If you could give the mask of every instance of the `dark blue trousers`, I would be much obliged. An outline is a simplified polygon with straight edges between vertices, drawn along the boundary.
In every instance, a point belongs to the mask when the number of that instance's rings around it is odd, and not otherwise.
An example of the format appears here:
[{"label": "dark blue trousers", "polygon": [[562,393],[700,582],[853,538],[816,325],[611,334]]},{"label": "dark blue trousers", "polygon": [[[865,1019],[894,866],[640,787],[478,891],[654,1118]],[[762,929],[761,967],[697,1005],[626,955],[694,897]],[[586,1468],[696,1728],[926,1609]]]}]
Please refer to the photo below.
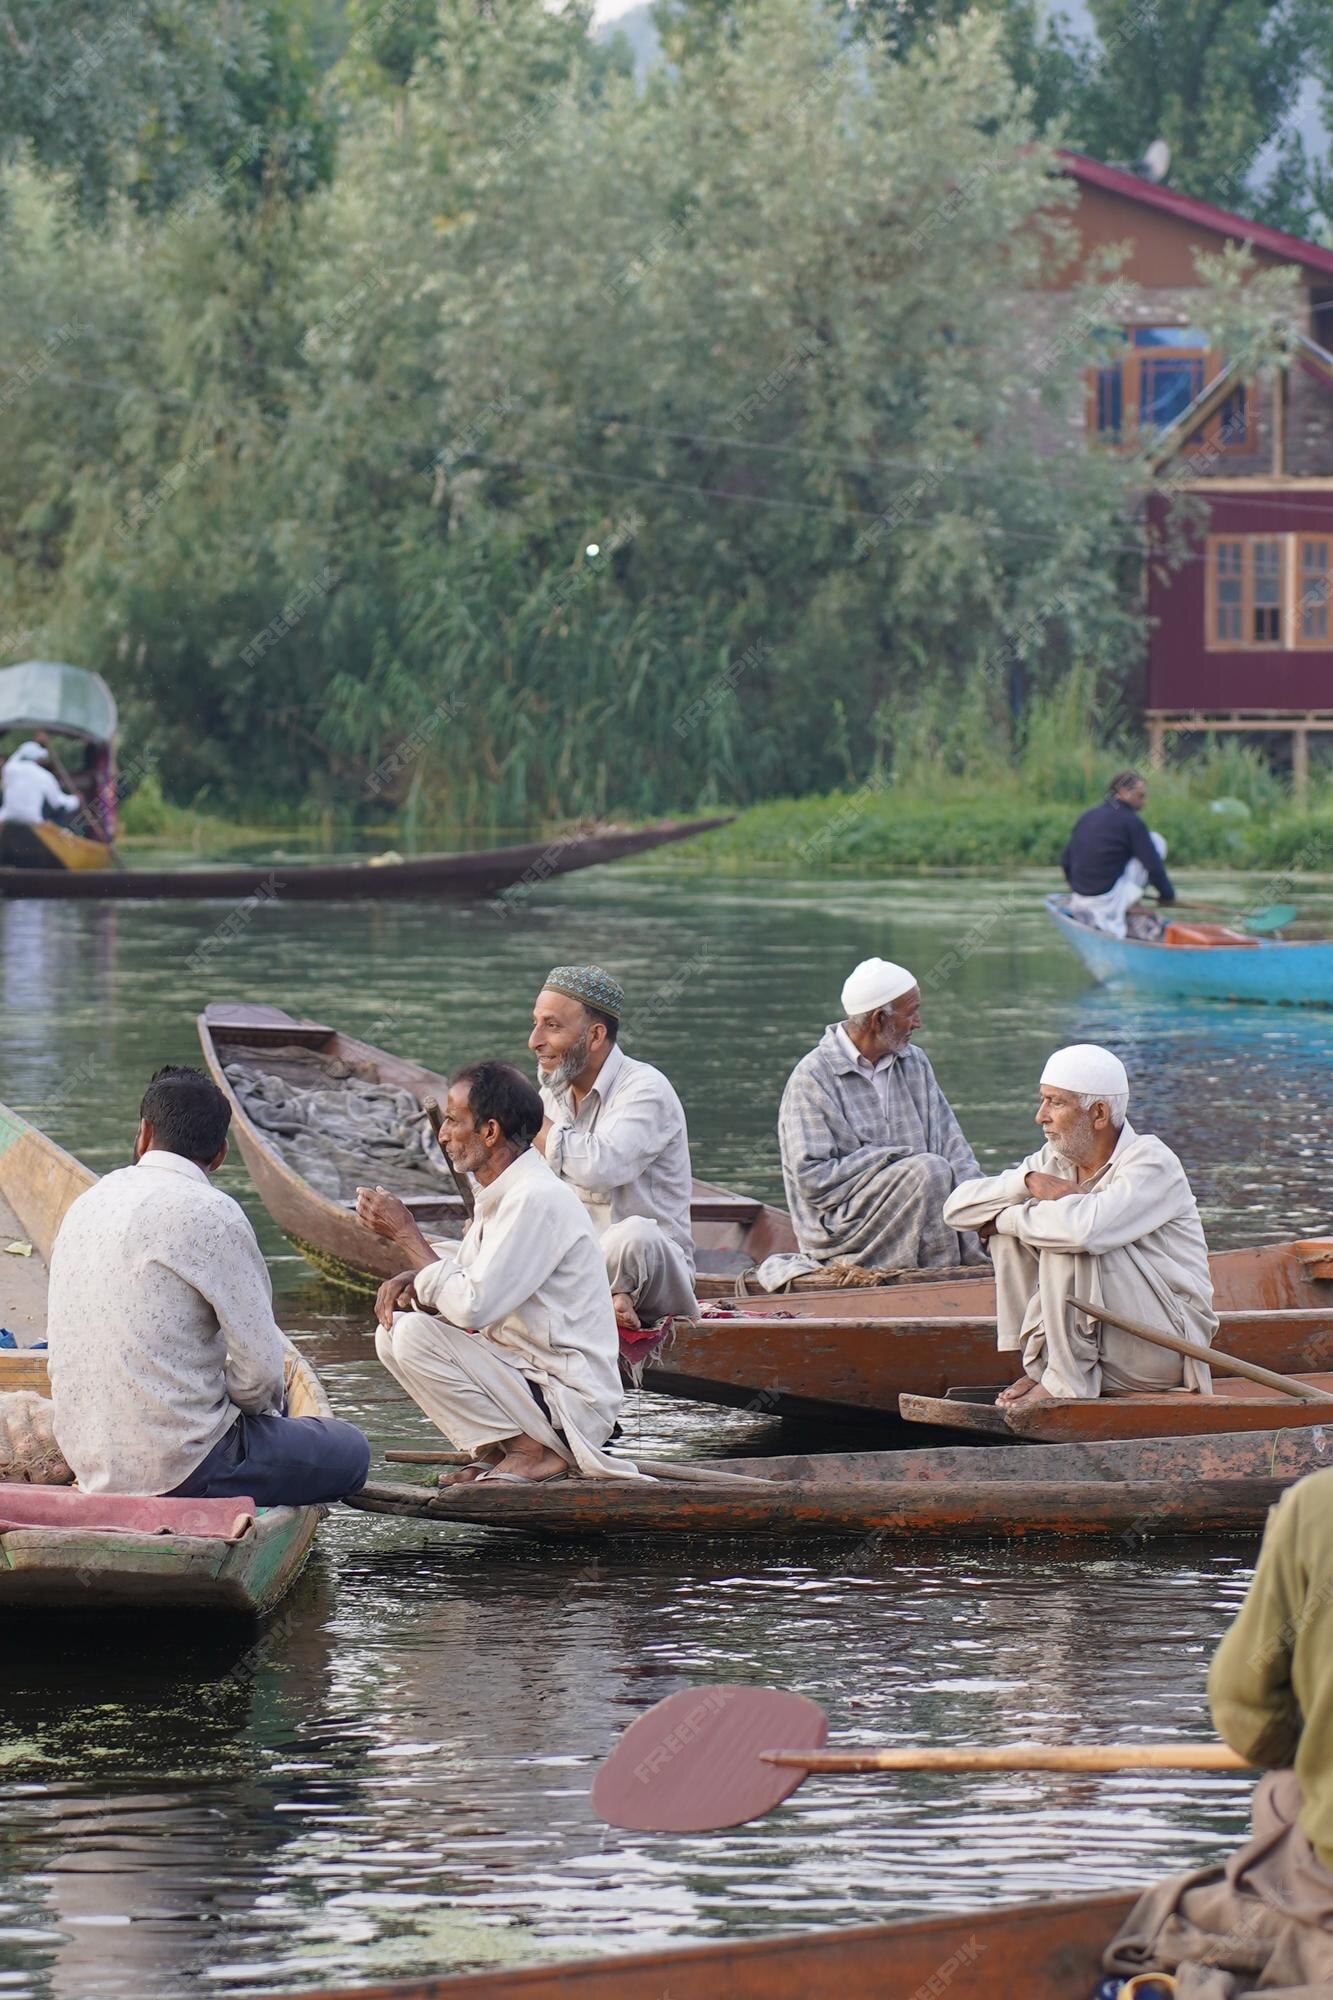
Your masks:
[{"label": "dark blue trousers", "polygon": [[333,1501],[359,1490],[368,1476],[371,1445],[359,1429],[343,1420],[269,1415],[242,1415],[187,1479],[174,1489],[171,1497],[251,1497],[261,1506],[302,1505]]}]

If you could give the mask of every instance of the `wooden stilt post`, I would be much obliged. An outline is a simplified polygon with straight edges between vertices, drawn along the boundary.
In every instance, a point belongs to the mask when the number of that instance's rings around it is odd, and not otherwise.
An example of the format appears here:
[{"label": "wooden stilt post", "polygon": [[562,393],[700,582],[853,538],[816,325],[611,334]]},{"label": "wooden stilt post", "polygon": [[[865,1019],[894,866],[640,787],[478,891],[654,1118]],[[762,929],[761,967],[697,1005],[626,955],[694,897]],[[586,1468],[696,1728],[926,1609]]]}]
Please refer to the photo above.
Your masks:
[{"label": "wooden stilt post", "polygon": [[1294,795],[1298,803],[1304,803],[1308,786],[1309,766],[1309,733],[1305,725],[1297,725],[1292,731],[1292,774]]},{"label": "wooden stilt post", "polygon": [[1148,720],[1149,764],[1152,771],[1160,771],[1165,767],[1165,728],[1163,723],[1154,717]]}]

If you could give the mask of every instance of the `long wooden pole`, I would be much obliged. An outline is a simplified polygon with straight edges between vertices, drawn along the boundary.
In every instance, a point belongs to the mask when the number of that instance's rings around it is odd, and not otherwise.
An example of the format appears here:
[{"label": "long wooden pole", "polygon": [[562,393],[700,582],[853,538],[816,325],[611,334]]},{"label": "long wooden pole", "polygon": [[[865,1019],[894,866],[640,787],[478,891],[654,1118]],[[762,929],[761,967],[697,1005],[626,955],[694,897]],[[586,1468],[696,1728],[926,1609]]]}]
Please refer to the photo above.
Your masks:
[{"label": "long wooden pole", "polygon": [[1108,1772],[1127,1770],[1194,1770],[1238,1772],[1254,1767],[1224,1744],[1086,1745],[1053,1746],[1020,1744],[1011,1746],[903,1746],[879,1750],[819,1752],[775,1750],[758,1753],[764,1763],[820,1773],[1037,1771]]},{"label": "long wooden pole", "polygon": [[1314,1385],[1210,1348],[1204,1349],[1198,1344],[1148,1326],[1073,1297],[1069,1304],[1076,1310],[1162,1348],[1205,1363],[1223,1372],[1240,1376],[1305,1402],[1333,1402],[1333,1394]]},{"label": "long wooden pole", "polygon": [[[735,1474],[692,1464],[687,1461],[657,1461],[636,1456],[632,1463],[653,1478],[675,1483],[698,1484],[719,1484],[766,1491],[781,1491],[794,1482],[765,1479],[759,1476]],[[465,1455],[452,1451],[390,1451],[384,1453],[385,1462],[424,1465],[453,1465],[472,1462]]]}]

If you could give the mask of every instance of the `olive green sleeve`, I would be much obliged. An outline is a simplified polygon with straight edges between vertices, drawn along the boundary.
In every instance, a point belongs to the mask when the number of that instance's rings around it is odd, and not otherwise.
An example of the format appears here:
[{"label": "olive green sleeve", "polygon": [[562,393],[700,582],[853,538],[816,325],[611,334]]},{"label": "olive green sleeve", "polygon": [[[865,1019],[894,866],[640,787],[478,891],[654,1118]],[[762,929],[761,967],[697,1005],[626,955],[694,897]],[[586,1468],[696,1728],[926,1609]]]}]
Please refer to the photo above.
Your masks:
[{"label": "olive green sleeve", "polygon": [[1304,1589],[1296,1556],[1296,1489],[1290,1490],[1270,1514],[1258,1564],[1245,1601],[1214,1656],[1207,1684],[1213,1721],[1222,1740],[1259,1767],[1273,1768],[1292,1765],[1302,1724],[1291,1681],[1292,1651],[1299,1628]]}]

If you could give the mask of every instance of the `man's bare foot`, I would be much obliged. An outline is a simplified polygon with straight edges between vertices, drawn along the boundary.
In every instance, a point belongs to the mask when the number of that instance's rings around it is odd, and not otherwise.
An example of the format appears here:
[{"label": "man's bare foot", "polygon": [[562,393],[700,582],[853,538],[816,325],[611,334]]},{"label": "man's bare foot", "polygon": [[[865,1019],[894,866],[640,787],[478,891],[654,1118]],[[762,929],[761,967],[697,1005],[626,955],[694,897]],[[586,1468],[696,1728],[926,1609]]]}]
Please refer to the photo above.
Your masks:
[{"label": "man's bare foot", "polygon": [[1029,1392],[1022,1400],[1021,1406],[1025,1412],[1041,1405],[1050,1404],[1063,1399],[1057,1397],[1040,1383],[1033,1383]]},{"label": "man's bare foot", "polygon": [[436,1483],[441,1487],[475,1483],[484,1471],[494,1468],[500,1463],[503,1453],[500,1446],[488,1446],[478,1450],[471,1462],[451,1473],[442,1473]]},{"label": "man's bare foot", "polygon": [[558,1452],[525,1438],[520,1444],[506,1451],[497,1465],[478,1475],[482,1481],[494,1479],[527,1483],[541,1483],[561,1476],[568,1471],[568,1462]]},{"label": "man's bare foot", "polygon": [[1027,1400],[1040,1386],[1031,1376],[1023,1375],[999,1394],[996,1399],[996,1407],[1009,1408]]},{"label": "man's bare foot", "polygon": [[641,1330],[641,1322],[638,1317],[633,1296],[623,1292],[614,1292],[613,1297],[613,1306],[617,1323],[629,1330]]}]

